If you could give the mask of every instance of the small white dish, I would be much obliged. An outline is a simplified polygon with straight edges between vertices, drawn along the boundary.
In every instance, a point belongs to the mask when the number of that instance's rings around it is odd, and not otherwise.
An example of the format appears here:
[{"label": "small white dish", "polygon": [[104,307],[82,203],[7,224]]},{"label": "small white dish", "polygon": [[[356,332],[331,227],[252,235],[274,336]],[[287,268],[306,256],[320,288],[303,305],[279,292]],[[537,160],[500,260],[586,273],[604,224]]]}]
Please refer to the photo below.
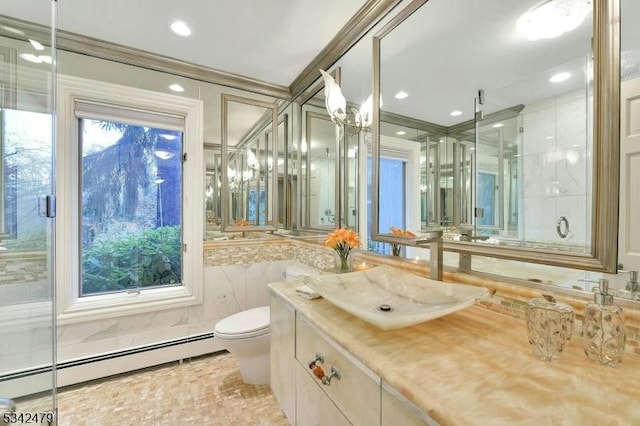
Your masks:
[{"label": "small white dish", "polygon": [[306,285],[302,285],[296,288],[296,293],[303,298],[312,300],[321,297],[320,294],[316,293],[313,289]]}]

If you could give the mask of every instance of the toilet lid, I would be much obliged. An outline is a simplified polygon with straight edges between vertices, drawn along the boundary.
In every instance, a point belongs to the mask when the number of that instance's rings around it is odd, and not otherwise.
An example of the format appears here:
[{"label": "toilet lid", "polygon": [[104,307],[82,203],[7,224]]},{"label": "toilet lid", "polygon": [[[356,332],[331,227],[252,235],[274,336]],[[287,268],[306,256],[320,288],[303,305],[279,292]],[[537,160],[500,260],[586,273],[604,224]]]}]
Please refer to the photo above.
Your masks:
[{"label": "toilet lid", "polygon": [[218,322],[214,328],[214,334],[229,336],[238,335],[258,335],[260,331],[267,332],[270,326],[270,306],[264,306],[236,313]]}]

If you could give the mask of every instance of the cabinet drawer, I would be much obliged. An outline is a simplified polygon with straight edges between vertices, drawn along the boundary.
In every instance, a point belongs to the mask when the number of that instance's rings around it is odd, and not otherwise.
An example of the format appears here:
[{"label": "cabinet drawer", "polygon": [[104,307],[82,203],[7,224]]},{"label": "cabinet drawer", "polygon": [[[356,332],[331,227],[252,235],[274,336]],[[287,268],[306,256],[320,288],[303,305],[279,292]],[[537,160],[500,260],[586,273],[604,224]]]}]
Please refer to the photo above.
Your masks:
[{"label": "cabinet drawer", "polygon": [[[375,379],[364,371],[340,351],[313,327],[307,321],[303,316],[298,315],[296,323],[296,357],[303,367],[307,375],[314,380],[317,385],[326,394],[354,425],[371,425],[380,424],[380,416],[381,384],[379,379]],[[324,370],[325,375],[329,376],[333,367],[341,374],[341,379],[333,378],[328,386],[324,384],[314,375],[307,365],[315,359],[316,354],[321,355],[325,362],[317,364]]]},{"label": "cabinet drawer", "polygon": [[296,372],[295,376],[298,391],[297,395],[295,424],[299,426],[315,425],[320,426],[348,426],[351,424],[342,413],[327,396],[319,388],[312,378],[305,371],[306,368],[296,362]]}]

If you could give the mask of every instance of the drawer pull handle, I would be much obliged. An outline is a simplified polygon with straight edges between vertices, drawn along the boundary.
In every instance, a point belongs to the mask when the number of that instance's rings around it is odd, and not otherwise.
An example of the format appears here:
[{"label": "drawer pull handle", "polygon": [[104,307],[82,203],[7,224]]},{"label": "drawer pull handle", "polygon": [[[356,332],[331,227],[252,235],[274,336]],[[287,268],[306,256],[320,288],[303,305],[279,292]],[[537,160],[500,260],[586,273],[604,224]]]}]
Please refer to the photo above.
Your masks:
[{"label": "drawer pull handle", "polygon": [[339,371],[334,367],[331,367],[331,375],[329,376],[324,376],[322,379],[322,384],[328,386],[330,386],[330,384],[333,378],[335,378],[339,381],[341,379],[341,375]]},{"label": "drawer pull handle", "polygon": [[313,370],[316,365],[324,363],[324,359],[323,356],[317,353],[316,354],[315,359],[308,364],[309,368]]},{"label": "drawer pull handle", "polygon": [[314,365],[312,369],[312,372],[316,378],[324,381],[325,377],[326,378],[325,374],[323,370],[320,366]]}]

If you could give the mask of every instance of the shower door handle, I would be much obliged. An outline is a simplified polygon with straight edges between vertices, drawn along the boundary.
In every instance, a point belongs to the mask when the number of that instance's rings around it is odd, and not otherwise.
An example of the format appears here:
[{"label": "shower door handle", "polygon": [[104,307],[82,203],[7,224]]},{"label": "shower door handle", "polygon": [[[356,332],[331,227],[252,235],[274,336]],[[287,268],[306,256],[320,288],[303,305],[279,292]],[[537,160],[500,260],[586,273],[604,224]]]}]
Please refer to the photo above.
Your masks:
[{"label": "shower door handle", "polygon": [[559,237],[564,239],[565,238],[569,235],[569,223],[568,219],[564,216],[560,216],[557,222],[556,230]]}]

